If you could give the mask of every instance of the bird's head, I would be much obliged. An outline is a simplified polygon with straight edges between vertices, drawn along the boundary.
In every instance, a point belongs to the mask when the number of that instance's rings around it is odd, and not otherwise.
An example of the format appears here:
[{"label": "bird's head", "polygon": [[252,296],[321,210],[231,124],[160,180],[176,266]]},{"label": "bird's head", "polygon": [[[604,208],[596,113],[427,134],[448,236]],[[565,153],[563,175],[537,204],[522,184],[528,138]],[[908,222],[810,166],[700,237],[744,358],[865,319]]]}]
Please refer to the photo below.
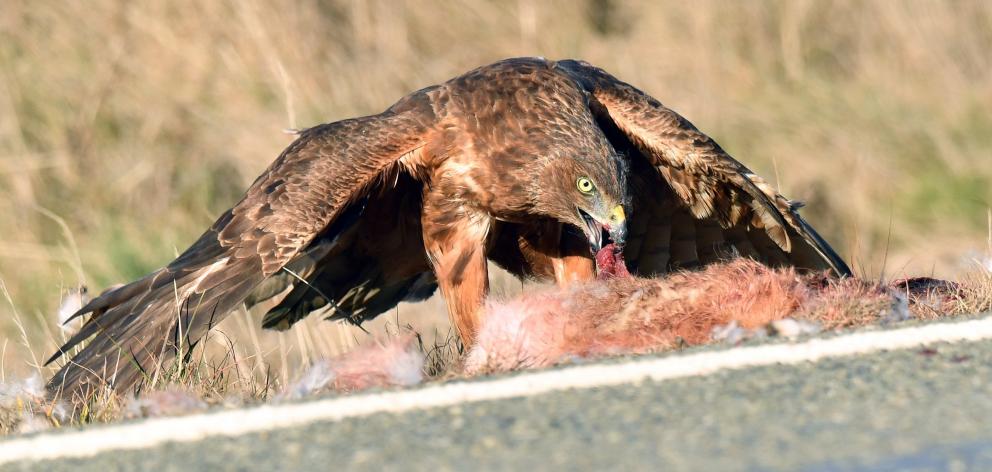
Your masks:
[{"label": "bird's head", "polygon": [[558,160],[550,166],[549,176],[557,182],[544,191],[545,203],[549,205],[550,215],[559,221],[573,225],[584,233],[594,254],[610,241],[619,248],[623,247],[627,234],[627,213],[629,209],[629,199],[627,191],[627,178],[628,168],[626,159],[609,149],[604,156],[596,157],[577,156]]},{"label": "bird's head", "polygon": [[575,226],[585,234],[595,254],[611,239],[619,247],[625,242],[629,207],[627,189],[628,160],[617,153],[591,111],[588,98],[572,78],[553,68],[544,59],[517,59],[505,62],[503,67],[469,74],[454,85],[459,93],[459,99],[472,106],[472,116],[468,123],[479,123],[483,128],[476,135],[473,153],[488,150],[494,153],[489,161],[501,163],[504,176],[495,176],[506,185],[505,199],[521,199],[506,205],[530,215],[536,214]]}]

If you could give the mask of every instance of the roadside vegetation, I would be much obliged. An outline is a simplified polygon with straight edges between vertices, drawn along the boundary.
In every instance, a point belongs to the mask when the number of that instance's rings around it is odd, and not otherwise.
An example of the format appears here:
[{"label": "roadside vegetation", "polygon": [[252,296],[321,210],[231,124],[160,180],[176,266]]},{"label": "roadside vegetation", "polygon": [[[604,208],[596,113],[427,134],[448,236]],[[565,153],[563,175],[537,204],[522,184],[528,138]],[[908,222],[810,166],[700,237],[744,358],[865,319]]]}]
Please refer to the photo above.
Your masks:
[{"label": "roadside vegetation", "polygon": [[820,273],[800,274],[792,269],[771,269],[756,262],[741,259],[695,271],[675,273],[661,278],[615,277],[565,288],[537,287],[503,300],[490,300],[475,346],[464,351],[451,333],[430,345],[411,327],[389,327],[387,335],[334,357],[320,358],[293,370],[290,380],[278,379],[260,351],[246,356],[221,332],[212,333],[203,349],[196,349],[185,363],[178,359],[152,371],[137,392],[98,391],[85,398],[47,394],[38,375],[0,382],[0,433],[40,431],[54,427],[196,413],[212,407],[237,407],[268,402],[285,402],[333,392],[348,393],[370,389],[400,387],[579,362],[603,357],[657,353],[710,344],[734,345],[769,338],[795,338],[825,332],[877,326],[895,326],[904,322],[953,318],[992,310],[992,272],[983,269],[968,274],[961,283],[920,277],[889,282],[871,282],[855,278],[837,279]]}]

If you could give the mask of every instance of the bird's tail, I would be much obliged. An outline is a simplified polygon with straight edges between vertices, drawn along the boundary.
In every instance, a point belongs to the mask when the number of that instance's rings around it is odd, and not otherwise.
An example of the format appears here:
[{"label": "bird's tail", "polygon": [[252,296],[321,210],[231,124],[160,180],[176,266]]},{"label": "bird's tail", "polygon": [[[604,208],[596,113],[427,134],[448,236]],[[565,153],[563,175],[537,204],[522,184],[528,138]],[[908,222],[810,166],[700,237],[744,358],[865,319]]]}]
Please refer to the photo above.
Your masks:
[{"label": "bird's tail", "polygon": [[169,360],[187,352],[264,278],[257,258],[237,258],[231,253],[223,250],[216,241],[216,235],[207,233],[189,250],[171,264],[129,284],[105,292],[80,309],[72,318],[91,313],[90,317],[79,331],[61,347],[48,363],[70,353],[79,344],[89,338],[94,338],[66,363],[48,383],[50,393],[76,399],[84,399],[107,388],[121,391],[153,378],[160,367]]}]

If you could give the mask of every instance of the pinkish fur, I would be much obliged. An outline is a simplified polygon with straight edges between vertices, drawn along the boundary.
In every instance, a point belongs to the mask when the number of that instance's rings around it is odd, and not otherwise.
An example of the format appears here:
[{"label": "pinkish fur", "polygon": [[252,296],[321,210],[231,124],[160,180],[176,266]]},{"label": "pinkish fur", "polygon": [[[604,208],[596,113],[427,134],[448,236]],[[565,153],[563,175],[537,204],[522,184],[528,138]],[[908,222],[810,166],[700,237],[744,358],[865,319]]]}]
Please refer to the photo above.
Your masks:
[{"label": "pinkish fur", "polygon": [[424,357],[412,335],[406,335],[364,345],[337,357],[316,362],[293,384],[284,392],[283,397],[297,398],[321,391],[328,390],[347,392],[379,387],[416,385],[423,380]]},{"label": "pinkish fur", "polygon": [[207,404],[194,392],[179,386],[171,386],[161,390],[149,391],[139,397],[130,397],[125,404],[125,416],[131,418],[142,418],[172,416],[185,415],[202,411],[207,408]]},{"label": "pinkish fur", "polygon": [[407,335],[364,346],[330,360],[331,365],[336,377],[332,387],[339,391],[351,391],[377,387],[414,385],[421,382],[424,357],[418,347],[414,336]]},{"label": "pinkish fur", "polygon": [[[799,274],[791,268],[773,269],[747,259],[740,259],[723,264],[713,264],[699,271],[679,272],[657,279],[618,276],[561,289],[548,289],[503,302],[490,302],[475,344],[466,357],[465,370],[470,374],[552,365],[573,358],[652,352],[671,348],[679,344],[694,345],[710,342],[713,328],[733,322],[746,329],[763,327],[774,321],[792,317],[816,322],[826,329],[876,323],[894,303],[890,288],[851,278],[839,280],[820,274]],[[933,291],[934,283],[926,287]]]},{"label": "pinkish fur", "polygon": [[486,323],[478,334],[475,346],[465,359],[466,370],[470,372],[480,372],[484,370],[505,370],[546,365],[555,362],[565,354],[561,349],[569,327],[563,298],[556,291],[545,291],[499,303],[490,303],[487,307]]}]

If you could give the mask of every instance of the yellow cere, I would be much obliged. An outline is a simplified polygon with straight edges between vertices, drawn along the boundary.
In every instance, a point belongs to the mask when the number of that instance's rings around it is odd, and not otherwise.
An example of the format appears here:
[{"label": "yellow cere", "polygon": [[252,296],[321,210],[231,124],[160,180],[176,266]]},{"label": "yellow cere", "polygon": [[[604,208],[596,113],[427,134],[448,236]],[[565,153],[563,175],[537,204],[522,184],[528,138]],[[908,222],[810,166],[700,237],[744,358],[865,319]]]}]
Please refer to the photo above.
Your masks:
[{"label": "yellow cere", "polygon": [[610,217],[611,221],[617,223],[625,221],[625,213],[624,209],[622,205],[618,205],[611,210],[611,215]]}]

